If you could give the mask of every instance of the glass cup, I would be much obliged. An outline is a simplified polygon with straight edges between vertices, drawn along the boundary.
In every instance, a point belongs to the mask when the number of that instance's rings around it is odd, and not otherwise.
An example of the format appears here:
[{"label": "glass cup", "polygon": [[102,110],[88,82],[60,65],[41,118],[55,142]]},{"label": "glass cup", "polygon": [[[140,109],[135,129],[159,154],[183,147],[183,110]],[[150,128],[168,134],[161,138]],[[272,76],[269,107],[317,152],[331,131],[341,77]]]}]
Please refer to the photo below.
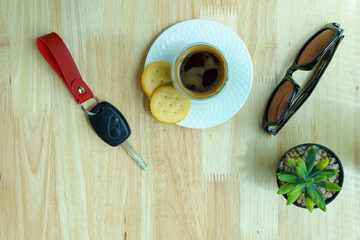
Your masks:
[{"label": "glass cup", "polygon": [[223,88],[228,78],[228,66],[225,58],[222,52],[216,46],[206,43],[195,43],[187,46],[179,52],[172,63],[171,78],[174,86],[182,95],[192,100],[207,100],[212,98],[219,94]]}]

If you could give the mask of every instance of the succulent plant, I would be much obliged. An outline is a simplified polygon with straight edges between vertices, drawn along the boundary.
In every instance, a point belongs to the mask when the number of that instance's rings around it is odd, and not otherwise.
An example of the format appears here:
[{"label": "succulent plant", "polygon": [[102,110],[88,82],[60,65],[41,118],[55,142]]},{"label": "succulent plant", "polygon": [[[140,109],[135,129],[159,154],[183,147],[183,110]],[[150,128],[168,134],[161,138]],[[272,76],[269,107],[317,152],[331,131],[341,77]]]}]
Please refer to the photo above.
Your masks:
[{"label": "succulent plant", "polygon": [[326,204],[320,191],[317,186],[322,187],[331,191],[340,191],[341,187],[334,183],[325,180],[332,178],[340,171],[336,169],[325,169],[329,163],[328,159],[323,160],[314,165],[317,153],[317,146],[312,146],[308,152],[305,163],[303,159],[299,158],[295,161],[294,159],[289,159],[289,164],[292,171],[282,171],[277,174],[279,180],[286,182],[277,192],[279,194],[287,194],[287,205],[294,203],[303,192],[304,194],[306,207],[311,212],[313,211],[314,203],[322,210],[326,212]]}]

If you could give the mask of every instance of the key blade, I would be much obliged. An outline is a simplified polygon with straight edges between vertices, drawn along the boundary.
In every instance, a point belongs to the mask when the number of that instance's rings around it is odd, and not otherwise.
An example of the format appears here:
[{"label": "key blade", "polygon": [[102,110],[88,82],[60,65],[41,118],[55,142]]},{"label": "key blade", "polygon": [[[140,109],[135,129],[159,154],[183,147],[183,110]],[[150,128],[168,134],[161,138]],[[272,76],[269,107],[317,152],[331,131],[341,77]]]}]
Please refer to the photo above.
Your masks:
[{"label": "key blade", "polygon": [[148,166],[144,160],[141,157],[132,147],[127,141],[124,141],[121,145],[126,151],[133,159],[140,168],[145,171],[148,170]]}]

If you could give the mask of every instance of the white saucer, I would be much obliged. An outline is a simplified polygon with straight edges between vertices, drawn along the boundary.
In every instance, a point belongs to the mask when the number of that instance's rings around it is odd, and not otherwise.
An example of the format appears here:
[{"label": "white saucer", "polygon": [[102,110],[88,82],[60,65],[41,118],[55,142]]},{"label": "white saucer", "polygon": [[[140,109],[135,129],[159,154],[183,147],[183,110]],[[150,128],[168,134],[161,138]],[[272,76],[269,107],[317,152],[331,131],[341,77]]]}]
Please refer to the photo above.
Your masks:
[{"label": "white saucer", "polygon": [[149,51],[145,63],[145,67],[149,64],[156,61],[164,61],[172,63],[174,58],[179,51],[189,44],[197,42],[205,42],[216,46],[223,52],[228,64],[228,79],[221,93],[214,98],[205,102],[191,101],[191,107],[190,111],[185,119],[177,124],[187,128],[200,129],[213,127],[222,123],[228,120],[236,114],[241,108],[249,95],[251,89],[253,76],[253,69],[250,55],[244,43],[232,30],[221,24],[208,20],[196,19],[181,22],[172,26],[162,33],[155,41]]}]

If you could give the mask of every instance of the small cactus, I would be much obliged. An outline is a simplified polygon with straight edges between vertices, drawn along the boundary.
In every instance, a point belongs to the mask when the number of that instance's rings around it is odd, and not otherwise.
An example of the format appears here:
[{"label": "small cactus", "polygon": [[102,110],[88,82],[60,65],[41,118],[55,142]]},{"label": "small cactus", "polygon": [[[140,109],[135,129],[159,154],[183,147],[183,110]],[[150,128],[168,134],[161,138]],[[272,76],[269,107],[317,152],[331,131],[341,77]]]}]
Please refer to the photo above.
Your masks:
[{"label": "small cactus", "polygon": [[325,180],[327,180],[335,176],[340,171],[336,169],[325,169],[329,163],[329,159],[322,160],[314,166],[314,162],[316,158],[317,150],[316,146],[312,146],[309,151],[305,163],[300,157],[296,161],[293,159],[289,159],[290,171],[282,171],[277,174],[278,179],[287,183],[278,190],[277,194],[287,194],[287,205],[294,203],[303,192],[304,194],[306,207],[311,212],[313,211],[314,203],[323,211],[326,212],[326,205],[321,193],[317,187],[317,186],[322,187],[331,191],[340,191],[341,187],[334,183]]}]

